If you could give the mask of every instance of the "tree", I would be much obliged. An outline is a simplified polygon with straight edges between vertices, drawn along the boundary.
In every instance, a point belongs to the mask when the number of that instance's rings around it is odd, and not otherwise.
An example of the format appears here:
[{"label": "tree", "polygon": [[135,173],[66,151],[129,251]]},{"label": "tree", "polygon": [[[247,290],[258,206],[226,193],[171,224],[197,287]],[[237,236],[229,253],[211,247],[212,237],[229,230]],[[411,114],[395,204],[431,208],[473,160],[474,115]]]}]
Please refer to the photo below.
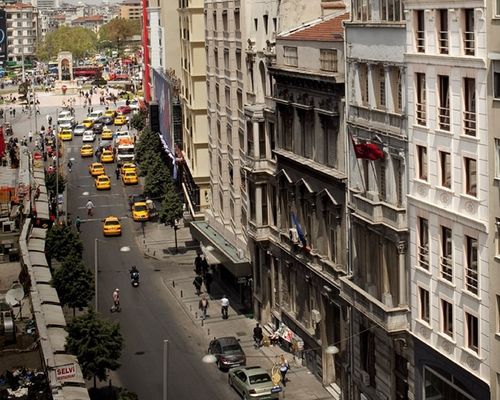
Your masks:
[{"label": "tree", "polygon": [[140,112],[134,114],[131,120],[131,127],[141,132],[144,128],[146,123],[146,113],[142,111],[138,111]]},{"label": "tree", "polygon": [[66,179],[64,177],[60,172],[59,175],[59,180],[60,181],[56,182],[56,176],[57,178],[56,172],[51,172],[53,173],[48,173],[46,176],[46,185],[47,191],[53,195],[55,195],[56,191],[56,186],[58,186],[58,193],[60,194],[64,193],[66,183]]},{"label": "tree", "polygon": [[106,369],[115,370],[119,368],[120,364],[117,360],[120,358],[123,347],[123,338],[119,330],[119,325],[105,320],[99,317],[92,308],[87,313],[81,316],[75,318],[67,325],[68,337],[66,343],[66,350],[77,357],[84,377],[87,379],[94,378],[94,389],[96,386],[96,377],[101,381],[106,380]]},{"label": "tree", "polygon": [[159,217],[160,221],[174,226],[176,220],[182,219],[183,213],[183,203],[176,190],[174,185],[170,179],[166,186],[166,190],[165,195],[162,201],[159,212]]},{"label": "tree", "polygon": [[141,134],[135,148],[135,152],[136,160],[140,167],[140,174],[146,177],[152,165],[157,163],[158,159],[162,160],[162,152],[163,152],[160,140],[158,134],[155,133],[148,129],[145,129]]},{"label": "tree", "polygon": [[83,245],[76,233],[72,231],[70,227],[66,225],[56,225],[55,223],[47,233],[45,244],[45,251],[50,260],[52,257],[59,261],[61,261],[70,254],[74,254],[80,258],[83,250]]},{"label": "tree", "polygon": [[129,38],[135,35],[139,35],[141,33],[140,22],[139,20],[131,20],[120,18],[115,18],[103,26],[99,30],[99,37],[102,42],[110,41],[116,45],[120,49],[124,41]]},{"label": "tree", "polygon": [[62,304],[73,308],[73,317],[75,316],[76,308],[80,308],[87,307],[94,295],[94,279],[93,274],[83,263],[80,257],[73,253],[67,256],[63,261],[61,266],[55,270],[53,275],[52,284],[57,291]]},{"label": "tree", "polygon": [[72,53],[74,59],[78,60],[95,51],[97,43],[97,36],[92,30],[81,27],[60,26],[59,28],[54,31],[48,33],[43,41],[39,41],[36,46],[36,55],[39,60],[46,61],[56,57],[60,51],[68,51]]},{"label": "tree", "polygon": [[170,172],[167,166],[161,156],[157,152],[156,157],[154,157],[148,165],[148,169],[144,183],[144,194],[152,199],[161,198],[166,192],[168,183],[170,182]]}]

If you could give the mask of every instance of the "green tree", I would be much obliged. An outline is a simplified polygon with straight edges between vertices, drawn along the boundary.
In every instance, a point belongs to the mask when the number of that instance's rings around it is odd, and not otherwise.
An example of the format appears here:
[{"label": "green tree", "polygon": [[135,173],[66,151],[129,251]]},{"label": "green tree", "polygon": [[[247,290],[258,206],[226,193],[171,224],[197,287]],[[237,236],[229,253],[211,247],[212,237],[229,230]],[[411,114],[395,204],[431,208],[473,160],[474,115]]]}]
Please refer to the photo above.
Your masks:
[{"label": "green tree", "polygon": [[81,27],[62,26],[57,29],[48,33],[43,41],[39,41],[36,46],[36,55],[39,60],[46,61],[56,57],[60,51],[68,51],[72,53],[74,59],[77,60],[81,59],[95,51],[97,44],[97,36],[92,30]]},{"label": "green tree", "polygon": [[94,295],[94,278],[93,274],[83,263],[80,257],[74,253],[67,256],[63,261],[61,266],[55,270],[53,275],[52,284],[57,291],[62,304],[73,308],[73,316],[75,318],[76,308],[80,308],[87,307]]},{"label": "green tree", "polygon": [[174,226],[176,220],[182,219],[183,213],[183,203],[179,195],[176,190],[174,185],[170,179],[166,186],[166,191],[160,207],[159,213],[159,217],[160,221]]},{"label": "green tree", "polygon": [[64,193],[66,183],[66,179],[64,177],[60,172],[59,175],[59,181],[57,184],[56,179],[57,176],[55,172],[51,173],[46,174],[46,185],[47,191],[53,195],[55,195],[56,191],[56,186],[58,186],[58,193],[60,194]]},{"label": "green tree", "polygon": [[140,172],[142,176],[146,176],[149,170],[151,165],[160,157],[161,159],[162,150],[161,143],[158,134],[154,133],[149,129],[145,129],[140,135],[135,148],[135,158],[140,167]]},{"label": "green tree", "polygon": [[77,234],[71,230],[71,227],[64,225],[60,225],[54,224],[47,233],[45,244],[45,252],[49,259],[54,258],[59,261],[61,261],[70,254],[74,254],[81,259],[83,249],[83,245]]},{"label": "green tree", "polygon": [[144,128],[146,123],[146,113],[142,111],[138,111],[140,112],[134,114],[131,120],[131,127],[141,132]]},{"label": "green tree", "polygon": [[135,35],[139,35],[141,33],[140,20],[131,20],[120,18],[115,18],[103,26],[99,30],[99,38],[101,42],[111,41],[120,50],[124,41],[129,38]]},{"label": "green tree", "polygon": [[166,192],[167,186],[170,181],[170,173],[169,169],[159,154],[157,154],[148,164],[148,168],[144,183],[144,187],[143,191],[145,195],[153,199],[161,198]]},{"label": "green tree", "polygon": [[66,343],[66,350],[77,357],[84,377],[87,379],[94,378],[94,387],[96,387],[96,377],[101,381],[106,380],[106,369],[115,370],[119,368],[120,364],[117,360],[120,358],[123,347],[123,338],[119,330],[119,325],[105,320],[99,317],[92,308],[87,313],[81,316],[75,318],[67,325],[68,337]]}]

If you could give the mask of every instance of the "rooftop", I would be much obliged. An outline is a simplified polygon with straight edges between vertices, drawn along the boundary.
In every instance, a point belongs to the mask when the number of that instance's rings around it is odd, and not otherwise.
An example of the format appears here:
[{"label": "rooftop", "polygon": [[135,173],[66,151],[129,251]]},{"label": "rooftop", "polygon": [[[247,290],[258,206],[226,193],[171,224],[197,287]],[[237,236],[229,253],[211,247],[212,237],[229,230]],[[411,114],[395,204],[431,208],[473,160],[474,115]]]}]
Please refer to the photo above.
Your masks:
[{"label": "rooftop", "polygon": [[309,41],[343,41],[343,34],[344,30],[343,25],[343,21],[350,19],[350,13],[346,12],[342,12],[341,14],[335,13],[322,18],[322,19],[313,21],[278,36],[278,39],[286,40]]}]

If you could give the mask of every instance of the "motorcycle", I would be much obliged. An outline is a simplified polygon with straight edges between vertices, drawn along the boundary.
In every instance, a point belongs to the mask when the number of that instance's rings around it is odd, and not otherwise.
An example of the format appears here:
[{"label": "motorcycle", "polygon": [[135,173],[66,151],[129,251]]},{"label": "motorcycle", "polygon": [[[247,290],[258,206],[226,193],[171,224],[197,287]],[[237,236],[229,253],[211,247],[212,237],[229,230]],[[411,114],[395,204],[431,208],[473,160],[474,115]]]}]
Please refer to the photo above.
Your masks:
[{"label": "motorcycle", "polygon": [[139,272],[135,271],[131,273],[131,283],[132,287],[138,287],[139,285]]}]

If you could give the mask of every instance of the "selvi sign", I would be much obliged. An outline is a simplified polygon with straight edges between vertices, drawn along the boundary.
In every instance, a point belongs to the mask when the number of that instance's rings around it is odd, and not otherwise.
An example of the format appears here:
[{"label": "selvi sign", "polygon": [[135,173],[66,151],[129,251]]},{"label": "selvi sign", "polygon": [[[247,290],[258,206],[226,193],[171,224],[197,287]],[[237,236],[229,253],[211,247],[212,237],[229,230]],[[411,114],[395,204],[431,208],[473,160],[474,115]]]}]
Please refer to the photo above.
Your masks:
[{"label": "selvi sign", "polygon": [[76,369],[75,364],[68,364],[63,366],[57,367],[55,369],[56,374],[56,378],[58,381],[62,381],[76,376]]}]

